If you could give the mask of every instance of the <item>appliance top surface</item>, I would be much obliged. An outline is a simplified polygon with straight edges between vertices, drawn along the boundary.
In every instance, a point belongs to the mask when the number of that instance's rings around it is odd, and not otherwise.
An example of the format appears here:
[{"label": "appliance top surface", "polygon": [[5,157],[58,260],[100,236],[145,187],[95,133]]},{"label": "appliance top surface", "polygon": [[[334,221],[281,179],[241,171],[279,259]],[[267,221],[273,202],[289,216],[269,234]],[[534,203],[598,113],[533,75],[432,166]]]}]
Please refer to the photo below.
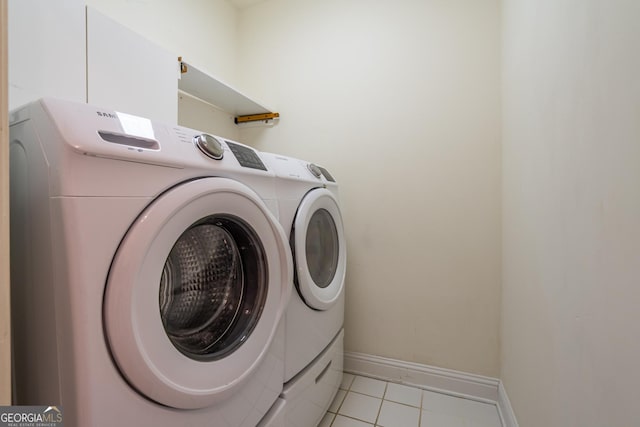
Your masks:
[{"label": "appliance top surface", "polygon": [[307,161],[287,156],[271,153],[262,152],[261,155],[270,168],[274,170],[277,178],[284,181],[288,180],[308,182],[311,187],[333,185],[337,185],[332,175],[324,168]]},{"label": "appliance top surface", "polygon": [[[33,118],[45,151],[61,150],[64,146],[78,154],[88,156],[183,169],[189,168],[207,171],[224,171],[255,175],[274,176],[255,149],[228,139],[210,135],[202,139],[203,132],[176,125],[170,125],[112,110],[99,108],[91,105],[49,98],[45,98],[13,112],[11,116],[12,125]],[[52,124],[60,138],[49,137],[45,142],[44,135],[50,135],[46,128]],[[76,156],[77,161],[82,161],[80,156]],[[56,155],[49,156],[55,161]]]}]

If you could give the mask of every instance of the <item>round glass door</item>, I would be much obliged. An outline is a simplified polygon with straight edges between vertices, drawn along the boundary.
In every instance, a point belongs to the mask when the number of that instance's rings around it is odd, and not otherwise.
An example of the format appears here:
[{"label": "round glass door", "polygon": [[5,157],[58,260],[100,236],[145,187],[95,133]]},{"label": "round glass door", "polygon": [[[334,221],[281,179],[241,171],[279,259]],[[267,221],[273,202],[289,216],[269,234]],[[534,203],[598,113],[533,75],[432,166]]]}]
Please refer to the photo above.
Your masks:
[{"label": "round glass door", "polygon": [[216,360],[227,356],[246,341],[255,327],[263,308],[267,293],[267,283],[264,250],[254,230],[241,219],[224,215],[212,215],[195,223],[178,238],[165,262],[160,281],[159,302],[161,316],[165,331],[175,347],[185,355],[197,360]]},{"label": "round glass door", "polygon": [[123,376],[139,393],[165,406],[184,409],[204,408],[224,399],[237,391],[260,365],[268,351],[287,303],[293,278],[291,254],[282,228],[258,195],[241,183],[223,178],[204,178],[176,186],[152,202],[140,215],[124,237],[113,260],[105,290],[104,311],[105,331],[113,358]]},{"label": "round glass door", "polygon": [[304,198],[297,211],[292,237],[296,275],[296,283],[299,291],[306,304],[317,310],[326,310],[334,304],[343,288],[346,269],[346,246],[341,215],[337,202],[332,193],[325,189],[315,189],[308,193]]},{"label": "round glass door", "polygon": [[308,270],[315,285],[321,288],[325,288],[331,284],[336,272],[340,252],[339,247],[337,227],[330,213],[325,209],[322,208],[317,210],[312,214],[307,227],[305,249]]}]

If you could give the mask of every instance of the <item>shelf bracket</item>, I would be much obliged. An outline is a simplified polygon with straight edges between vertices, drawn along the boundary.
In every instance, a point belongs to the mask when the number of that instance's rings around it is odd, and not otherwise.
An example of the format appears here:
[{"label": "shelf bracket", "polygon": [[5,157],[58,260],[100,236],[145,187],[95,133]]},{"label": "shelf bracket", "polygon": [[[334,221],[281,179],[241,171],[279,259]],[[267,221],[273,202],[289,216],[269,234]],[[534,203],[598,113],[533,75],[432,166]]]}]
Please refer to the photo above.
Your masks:
[{"label": "shelf bracket", "polygon": [[280,117],[279,113],[263,113],[265,114],[244,115],[235,117],[234,121],[236,125],[237,124],[258,121],[265,121],[265,122],[270,120],[277,119]]},{"label": "shelf bracket", "polygon": [[183,74],[187,72],[188,71],[188,67],[186,63],[182,61],[182,57],[180,55],[178,58],[178,61],[180,65],[180,73]]}]

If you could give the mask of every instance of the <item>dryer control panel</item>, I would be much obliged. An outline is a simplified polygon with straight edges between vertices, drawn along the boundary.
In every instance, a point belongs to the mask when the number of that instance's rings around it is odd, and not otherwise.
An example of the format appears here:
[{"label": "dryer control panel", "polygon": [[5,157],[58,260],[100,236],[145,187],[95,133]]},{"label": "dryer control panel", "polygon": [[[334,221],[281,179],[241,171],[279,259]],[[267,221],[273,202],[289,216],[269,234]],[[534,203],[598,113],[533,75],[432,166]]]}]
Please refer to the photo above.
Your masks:
[{"label": "dryer control panel", "polygon": [[303,180],[323,185],[332,184],[336,184],[334,177],[323,167],[303,160],[272,153],[261,153],[267,163],[276,173],[278,177],[301,180]]}]

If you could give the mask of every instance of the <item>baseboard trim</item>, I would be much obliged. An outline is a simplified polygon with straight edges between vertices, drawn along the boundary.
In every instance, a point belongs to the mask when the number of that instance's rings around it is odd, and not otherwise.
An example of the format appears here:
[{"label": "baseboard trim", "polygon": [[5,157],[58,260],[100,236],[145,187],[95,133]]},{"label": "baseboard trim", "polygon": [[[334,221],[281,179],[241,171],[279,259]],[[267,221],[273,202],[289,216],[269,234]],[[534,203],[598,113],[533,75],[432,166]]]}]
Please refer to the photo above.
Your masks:
[{"label": "baseboard trim", "polygon": [[354,352],[344,352],[344,371],[347,372],[408,385],[496,405],[504,427],[518,427],[516,420],[504,387],[499,379],[421,364]]},{"label": "baseboard trim", "polygon": [[505,388],[501,380],[498,389],[498,396],[497,407],[504,427],[519,427],[513,410]]},{"label": "baseboard trim", "polygon": [[476,400],[483,400],[495,403],[498,399],[498,390],[499,380],[494,378],[486,377],[447,369],[360,353],[345,352],[344,369],[347,372],[375,377],[386,380],[416,386],[463,397],[472,398]]}]

